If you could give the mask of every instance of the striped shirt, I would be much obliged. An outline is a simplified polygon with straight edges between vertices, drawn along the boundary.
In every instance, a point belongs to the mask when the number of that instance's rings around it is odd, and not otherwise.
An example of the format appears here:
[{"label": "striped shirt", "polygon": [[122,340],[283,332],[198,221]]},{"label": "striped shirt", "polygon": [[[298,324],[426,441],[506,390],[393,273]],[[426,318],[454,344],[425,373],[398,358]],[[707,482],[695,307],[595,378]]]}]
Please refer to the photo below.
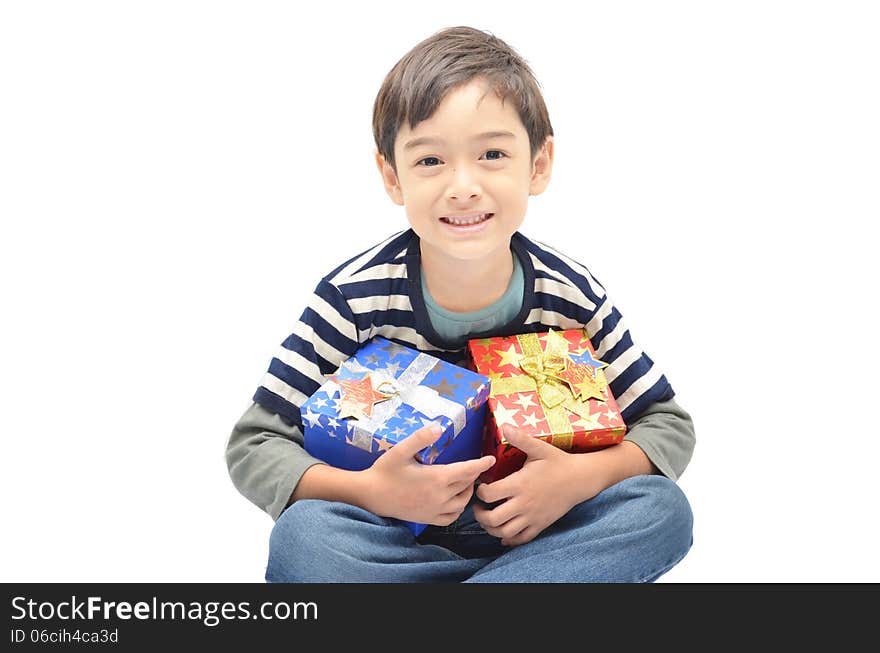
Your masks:
[{"label": "striped shirt", "polygon": [[[345,360],[376,335],[456,364],[464,365],[467,350],[459,344],[442,338],[432,326],[422,292],[419,238],[411,229],[398,233],[343,263],[320,280],[293,332],[278,348],[253,398],[254,402],[302,427],[299,408]],[[521,311],[506,325],[490,332],[471,333],[471,338],[511,335],[555,329],[584,328],[599,358],[609,365],[603,370],[626,423],[630,423],[652,404],[673,398],[674,390],[650,357],[634,343],[619,311],[615,308],[604,289],[587,268],[549,246],[516,233],[511,237],[511,250],[519,261],[525,278]]]}]

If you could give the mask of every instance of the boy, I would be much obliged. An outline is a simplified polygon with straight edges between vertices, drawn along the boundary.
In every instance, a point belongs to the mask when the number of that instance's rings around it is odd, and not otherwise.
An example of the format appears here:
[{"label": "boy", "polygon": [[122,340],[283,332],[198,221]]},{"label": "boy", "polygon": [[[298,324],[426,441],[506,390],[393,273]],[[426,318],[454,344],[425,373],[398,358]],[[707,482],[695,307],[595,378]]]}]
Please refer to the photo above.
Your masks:
[{"label": "boy", "polygon": [[[298,324],[273,358],[250,407],[234,428],[227,445],[228,470],[238,490],[275,519],[265,580],[273,582],[637,582],[654,581],[683,558],[692,543],[692,514],[676,480],[690,460],[695,441],[691,417],[674,402],[672,386],[634,342],[603,288],[586,268],[548,246],[530,240],[518,232],[530,197],[546,190],[553,162],[553,132],[538,85],[526,63],[504,41],[474,28],[456,27],[438,32],[413,48],[389,72],[375,100],[373,120],[377,166],[390,199],[405,208],[410,227],[343,263],[320,281]],[[476,479],[495,462],[491,456],[444,465],[419,465],[412,456],[440,435],[423,428],[386,452],[367,470],[355,472],[333,468],[305,453],[299,407],[347,357],[376,335],[463,365],[467,339],[552,329],[585,328],[599,357],[609,365],[604,371],[629,429],[624,442],[597,452],[570,454],[507,426],[506,437],[528,456],[522,469],[493,483],[475,486]],[[418,537],[389,517],[430,524]]]}]

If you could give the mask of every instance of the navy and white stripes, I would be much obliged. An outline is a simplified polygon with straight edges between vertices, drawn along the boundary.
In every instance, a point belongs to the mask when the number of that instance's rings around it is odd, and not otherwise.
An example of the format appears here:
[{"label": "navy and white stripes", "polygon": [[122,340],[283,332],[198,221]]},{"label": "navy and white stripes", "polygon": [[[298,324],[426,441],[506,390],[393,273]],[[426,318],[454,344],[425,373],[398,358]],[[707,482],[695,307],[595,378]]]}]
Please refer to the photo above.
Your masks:
[{"label": "navy and white stripes", "polygon": [[[380,336],[454,363],[462,363],[466,351],[459,344],[445,341],[433,330],[421,296],[419,238],[411,229],[396,234],[338,266],[319,282],[292,334],[279,347],[254,396],[253,401],[301,426],[299,407],[347,357],[374,336]],[[521,262],[525,281],[523,309],[508,325],[491,333],[470,334],[479,337],[584,327],[600,359],[608,363],[605,373],[626,422],[634,420],[648,405],[673,398],[674,390],[650,358],[634,344],[621,315],[608,298],[604,288],[585,267],[551,247],[515,233],[510,246]]]}]

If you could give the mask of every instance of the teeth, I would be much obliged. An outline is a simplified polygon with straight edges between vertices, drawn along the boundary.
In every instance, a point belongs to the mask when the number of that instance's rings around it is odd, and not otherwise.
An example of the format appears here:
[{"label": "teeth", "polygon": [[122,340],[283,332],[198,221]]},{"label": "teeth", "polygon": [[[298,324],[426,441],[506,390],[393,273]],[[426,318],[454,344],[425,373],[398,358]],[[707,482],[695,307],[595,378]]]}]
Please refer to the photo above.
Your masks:
[{"label": "teeth", "polygon": [[484,221],[489,216],[493,214],[487,213],[475,216],[467,217],[445,217],[444,219],[451,224],[459,226],[469,225],[478,223]]}]

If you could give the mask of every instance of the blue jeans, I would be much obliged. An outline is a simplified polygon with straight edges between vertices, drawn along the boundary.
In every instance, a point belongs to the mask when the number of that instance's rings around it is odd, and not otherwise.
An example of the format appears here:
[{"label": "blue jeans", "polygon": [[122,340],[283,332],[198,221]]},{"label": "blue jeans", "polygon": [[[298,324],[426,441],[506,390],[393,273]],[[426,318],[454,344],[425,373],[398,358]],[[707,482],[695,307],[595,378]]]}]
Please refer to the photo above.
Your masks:
[{"label": "blue jeans", "polygon": [[349,504],[319,500],[300,500],[291,505],[277,520],[271,534],[266,578],[267,582],[438,582],[503,583],[550,582],[653,582],[685,557],[692,543],[692,513],[685,495],[674,482],[658,474],[630,477],[573,508],[530,542],[513,547],[501,546],[500,539],[488,534],[473,517],[472,501],[458,519],[447,527],[429,526],[417,537],[405,526]]}]

